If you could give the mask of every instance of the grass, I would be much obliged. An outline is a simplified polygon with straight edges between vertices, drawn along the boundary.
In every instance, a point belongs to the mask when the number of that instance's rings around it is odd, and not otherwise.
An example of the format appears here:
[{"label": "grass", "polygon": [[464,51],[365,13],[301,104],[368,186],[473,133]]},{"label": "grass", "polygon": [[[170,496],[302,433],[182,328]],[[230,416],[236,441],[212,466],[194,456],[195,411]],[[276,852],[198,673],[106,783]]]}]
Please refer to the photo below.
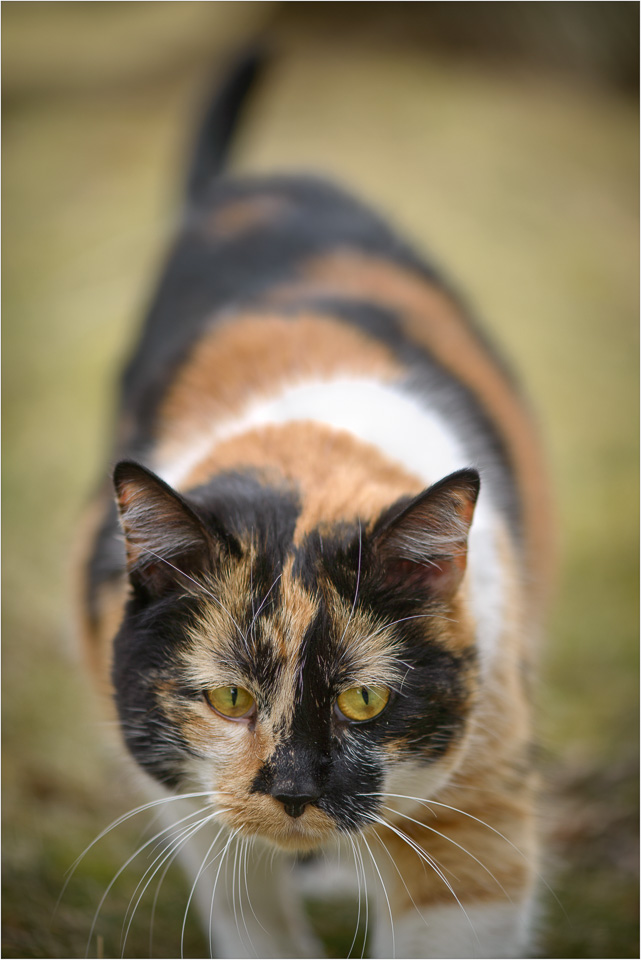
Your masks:
[{"label": "grass", "polygon": [[[637,563],[637,134],[635,106],[614,93],[552,75],[423,54],[419,49],[335,40],[331,46],[299,34],[267,77],[236,144],[235,164],[240,171],[309,167],[336,176],[381,209],[454,275],[519,373],[538,413],[558,503],[561,555],[558,591],[542,661],[539,709],[547,788],[542,815],[550,849],[550,881],[566,912],[545,898],[539,950],[544,957],[638,956],[636,899]],[[139,801],[134,779],[124,772],[74,646],[68,563],[83,502],[105,472],[117,378],[154,281],[175,217],[179,161],[203,78],[263,18],[270,4],[161,4],[12,4],[4,10],[4,357],[3,932],[5,957],[83,957],[92,915],[107,884],[139,841],[141,824],[124,825],[88,853],[51,920],[67,867],[107,824]],[[188,888],[177,870],[163,883],[154,926],[154,956],[174,956]],[[140,873],[126,871],[105,901],[91,955],[119,956],[120,925]],[[151,904],[144,901],[126,953],[146,957]],[[203,942],[195,924],[189,924],[186,956],[202,956]]]}]

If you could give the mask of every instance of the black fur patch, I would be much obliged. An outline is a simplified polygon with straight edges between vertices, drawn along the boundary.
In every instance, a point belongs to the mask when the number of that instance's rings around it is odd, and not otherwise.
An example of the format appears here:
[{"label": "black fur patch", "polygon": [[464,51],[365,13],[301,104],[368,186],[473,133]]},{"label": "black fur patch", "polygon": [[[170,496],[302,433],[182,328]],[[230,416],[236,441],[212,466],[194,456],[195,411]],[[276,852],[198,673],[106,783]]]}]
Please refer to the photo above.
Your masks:
[{"label": "black fur patch", "polygon": [[[114,643],[114,660],[112,679],[116,693],[116,703],[126,744],[133,756],[144,769],[162,783],[174,788],[180,784],[186,758],[197,756],[183,730],[165,714],[159,694],[162,682],[175,679],[178,650],[186,643],[186,629],[196,618],[197,604],[195,599],[168,597],[149,605],[143,603],[134,596],[129,602],[125,619]],[[184,691],[182,695],[195,696],[196,691]]]},{"label": "black fur patch", "polygon": [[187,499],[194,504],[205,523],[216,523],[235,538],[244,542],[253,541],[258,549],[262,551],[272,568],[281,567],[287,552],[291,546],[301,506],[299,492],[286,486],[276,487],[264,481],[256,470],[226,472],[216,475],[207,483],[188,491]]}]

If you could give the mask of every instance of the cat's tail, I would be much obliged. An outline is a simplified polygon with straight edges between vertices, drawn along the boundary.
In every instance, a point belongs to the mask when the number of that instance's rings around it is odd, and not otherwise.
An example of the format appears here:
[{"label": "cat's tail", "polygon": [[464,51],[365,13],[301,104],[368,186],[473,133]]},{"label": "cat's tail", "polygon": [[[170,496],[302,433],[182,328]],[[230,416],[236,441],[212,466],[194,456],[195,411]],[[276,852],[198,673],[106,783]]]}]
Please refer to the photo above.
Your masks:
[{"label": "cat's tail", "polygon": [[186,182],[186,194],[188,202],[197,202],[212,179],[221,173],[224,169],[237,122],[250,92],[263,68],[267,57],[264,47],[255,47],[243,54],[233,65],[217,90],[209,106],[205,111],[196,140]]}]

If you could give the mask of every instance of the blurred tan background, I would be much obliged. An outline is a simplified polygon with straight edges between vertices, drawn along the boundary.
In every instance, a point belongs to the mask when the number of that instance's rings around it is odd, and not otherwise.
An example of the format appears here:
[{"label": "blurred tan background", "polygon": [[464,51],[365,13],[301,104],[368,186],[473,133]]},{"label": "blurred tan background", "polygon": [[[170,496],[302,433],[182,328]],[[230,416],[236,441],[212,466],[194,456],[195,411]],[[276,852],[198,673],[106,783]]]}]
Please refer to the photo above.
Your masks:
[{"label": "blurred tan background", "polygon": [[[540,419],[558,508],[562,564],[538,693],[541,758],[546,780],[540,820],[548,840],[544,871],[553,893],[542,891],[539,950],[543,957],[637,957],[637,896],[638,262],[638,6],[634,3],[3,3],[4,622],[3,645],[3,955],[7,957],[83,957],[93,914],[110,880],[142,839],[140,817],[90,850],[53,913],[69,865],[102,829],[141,800],[113,750],[73,640],[68,563],[83,503],[106,474],[115,385],[157,275],[178,210],[183,161],[199,106],[227,60],[259,34],[269,35],[276,55],[234,145],[236,171],[311,169],[334,176],[390,217],[420,248],[431,251],[464,290],[525,385]],[[150,950],[151,895],[142,901],[124,955],[177,957],[187,889],[177,870],[161,886]],[[120,956],[121,924],[145,863],[124,871],[106,899],[88,956]],[[339,915],[329,951],[341,956],[352,937]],[[205,956],[197,924],[189,920],[185,956]]]}]

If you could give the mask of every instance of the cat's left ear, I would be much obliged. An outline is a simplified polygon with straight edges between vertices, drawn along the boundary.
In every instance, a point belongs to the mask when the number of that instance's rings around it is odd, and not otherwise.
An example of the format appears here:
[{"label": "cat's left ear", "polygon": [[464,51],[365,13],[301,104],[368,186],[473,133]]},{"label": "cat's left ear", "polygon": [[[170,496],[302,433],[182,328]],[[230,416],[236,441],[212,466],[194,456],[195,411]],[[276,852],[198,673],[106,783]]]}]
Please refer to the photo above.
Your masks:
[{"label": "cat's left ear", "polygon": [[386,586],[422,589],[441,599],[451,598],[458,588],[465,572],[468,536],[480,487],[480,478],[477,470],[467,469],[449,475],[426,490],[388,520],[374,533],[373,547],[382,568]]},{"label": "cat's left ear", "polygon": [[220,551],[220,545],[184,498],[161,479],[141,465],[131,461],[120,461],[114,471],[114,483],[122,528],[125,536],[128,573],[133,586],[148,596],[157,597],[192,578],[208,566]]}]

